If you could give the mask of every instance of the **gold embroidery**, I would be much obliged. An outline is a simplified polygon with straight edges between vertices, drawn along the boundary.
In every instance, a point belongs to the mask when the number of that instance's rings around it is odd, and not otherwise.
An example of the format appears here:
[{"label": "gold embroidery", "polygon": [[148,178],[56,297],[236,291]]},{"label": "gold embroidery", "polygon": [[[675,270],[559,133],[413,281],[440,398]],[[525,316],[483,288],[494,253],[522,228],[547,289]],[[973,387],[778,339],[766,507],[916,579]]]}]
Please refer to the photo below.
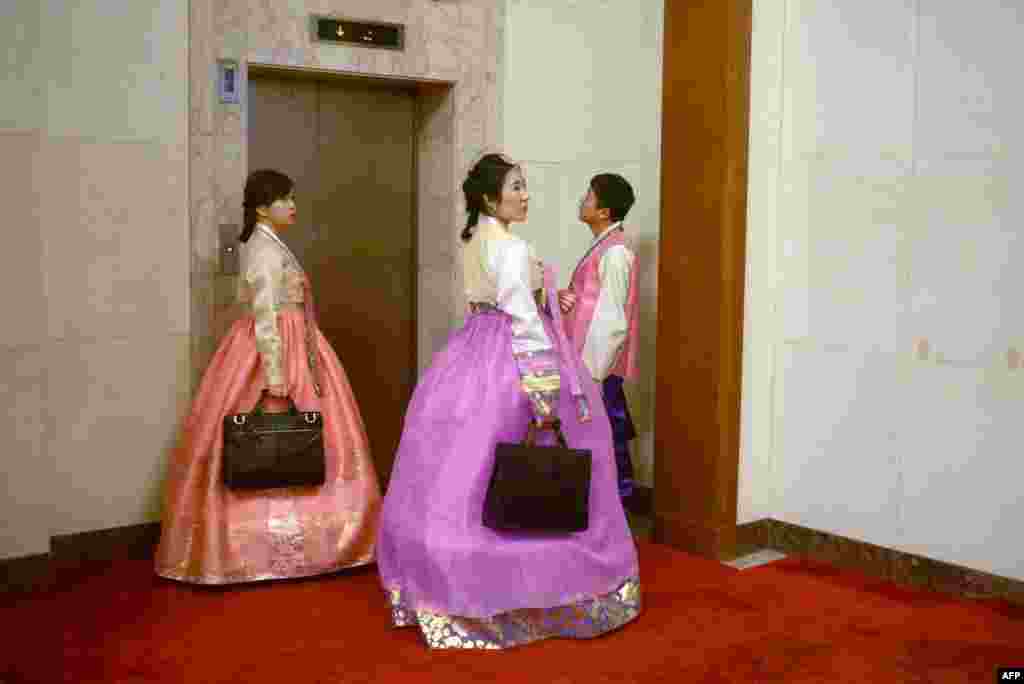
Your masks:
[{"label": "gold embroidery", "polygon": [[560,378],[556,371],[555,373],[548,375],[531,374],[525,375],[521,378],[521,385],[526,392],[548,392],[560,390]]},{"label": "gold embroidery", "polygon": [[[238,561],[229,568],[219,568],[217,572],[210,572],[204,554],[191,552],[173,566],[158,566],[157,574],[170,579],[201,584],[218,584],[306,577],[369,564],[375,560],[373,545],[353,541],[352,525],[361,525],[366,516],[362,511],[322,512],[304,514],[289,511],[284,514],[265,518],[236,522],[228,527],[228,544],[239,552],[233,555]],[[263,565],[258,571],[256,565],[246,559],[246,548],[270,547],[269,565]],[[332,563],[319,559],[315,549],[333,549],[336,561]],[[285,489],[262,493],[278,502],[286,497]]]},{"label": "gold embroidery", "polygon": [[391,588],[388,592],[388,599],[392,608],[392,622],[397,627],[418,625],[429,647],[440,649],[458,648],[467,649],[504,649],[552,637],[575,638],[592,638],[619,628],[636,618],[642,608],[639,578],[627,578],[614,592],[591,598],[582,598],[571,604],[545,609],[523,609],[511,611],[487,618],[472,618],[439,614],[429,611],[415,611],[404,605],[400,588]]}]

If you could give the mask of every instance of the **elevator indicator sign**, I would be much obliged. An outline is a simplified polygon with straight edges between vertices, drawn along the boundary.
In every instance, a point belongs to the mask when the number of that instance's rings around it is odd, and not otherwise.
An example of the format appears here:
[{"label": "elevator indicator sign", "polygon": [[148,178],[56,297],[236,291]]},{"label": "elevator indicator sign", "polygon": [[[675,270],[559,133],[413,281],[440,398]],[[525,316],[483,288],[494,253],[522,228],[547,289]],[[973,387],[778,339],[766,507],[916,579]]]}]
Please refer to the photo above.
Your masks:
[{"label": "elevator indicator sign", "polygon": [[343,44],[354,46],[372,47],[399,50],[403,50],[404,25],[399,24],[377,23],[364,22],[340,18],[313,16],[314,39],[319,42],[326,42]]}]

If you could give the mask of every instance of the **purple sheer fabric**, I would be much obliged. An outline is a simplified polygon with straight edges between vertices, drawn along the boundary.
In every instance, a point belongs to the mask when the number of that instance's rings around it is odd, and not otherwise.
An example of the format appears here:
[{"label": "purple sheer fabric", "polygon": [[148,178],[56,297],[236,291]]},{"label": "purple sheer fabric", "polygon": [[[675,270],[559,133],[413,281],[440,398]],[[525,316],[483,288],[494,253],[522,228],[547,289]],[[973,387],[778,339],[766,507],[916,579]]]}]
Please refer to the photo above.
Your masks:
[{"label": "purple sheer fabric", "polygon": [[[385,590],[401,593],[403,609],[469,617],[489,617],[523,608],[547,608],[576,603],[619,589],[627,579],[638,576],[636,550],[618,494],[611,430],[598,386],[590,379],[580,359],[571,352],[560,372],[563,389],[557,408],[569,446],[592,450],[592,466],[590,528],[582,533],[546,536],[498,533],[481,525],[483,503],[493,464],[496,443],[522,441],[533,412],[522,389],[511,345],[511,318],[498,310],[475,312],[434,359],[417,386],[407,411],[402,437],[383,509],[377,547],[378,566]],[[583,423],[577,417],[578,403],[571,394],[575,382],[589,404],[593,419]],[[545,326],[553,340],[559,335],[550,316],[543,314]]]},{"label": "purple sheer fabric", "polygon": [[544,269],[544,288],[550,314],[552,318],[555,343],[560,361],[561,367],[567,371],[569,392],[572,397],[578,420],[584,422],[591,420],[590,403],[582,388],[581,378],[590,376],[589,372],[581,373],[579,369],[582,365],[578,365],[573,362],[574,352],[566,336],[560,308],[557,297],[557,276],[555,270],[547,265]]}]

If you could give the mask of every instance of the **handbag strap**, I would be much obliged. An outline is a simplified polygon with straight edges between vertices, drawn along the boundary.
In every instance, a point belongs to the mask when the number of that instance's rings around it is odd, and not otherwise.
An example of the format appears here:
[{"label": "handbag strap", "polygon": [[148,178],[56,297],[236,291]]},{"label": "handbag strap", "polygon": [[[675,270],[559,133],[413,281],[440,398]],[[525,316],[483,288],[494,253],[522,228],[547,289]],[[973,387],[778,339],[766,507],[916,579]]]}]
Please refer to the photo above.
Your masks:
[{"label": "handbag strap", "polygon": [[560,447],[568,449],[568,446],[561,428],[561,422],[558,418],[544,424],[543,428],[538,426],[536,422],[531,420],[529,424],[528,434],[524,442],[524,446],[534,447],[538,431],[542,429],[549,429],[556,433],[556,439]]}]

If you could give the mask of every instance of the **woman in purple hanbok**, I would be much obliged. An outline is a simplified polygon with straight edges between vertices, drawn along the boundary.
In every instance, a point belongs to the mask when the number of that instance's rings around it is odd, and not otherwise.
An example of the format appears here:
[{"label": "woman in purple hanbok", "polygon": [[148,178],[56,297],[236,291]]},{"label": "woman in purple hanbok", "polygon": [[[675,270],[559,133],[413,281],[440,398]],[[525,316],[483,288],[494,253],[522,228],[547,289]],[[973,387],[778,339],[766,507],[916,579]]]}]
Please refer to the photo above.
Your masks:
[{"label": "woman in purple hanbok", "polygon": [[[506,648],[550,637],[591,638],[623,626],[640,614],[640,587],[636,550],[617,491],[612,435],[599,391],[545,308],[539,311],[533,294],[541,285],[541,266],[527,243],[510,232],[508,224],[526,219],[528,194],[520,168],[500,155],[488,154],[476,164],[463,184],[469,218],[463,234],[462,265],[471,313],[462,329],[456,332],[423,375],[410,402],[391,480],[383,505],[377,548],[378,566],[396,626],[417,626],[432,648]],[[557,535],[497,532],[482,525],[482,509],[498,442],[521,442],[531,420],[543,421],[558,416],[569,447],[592,451],[589,529],[582,532]]]}]

